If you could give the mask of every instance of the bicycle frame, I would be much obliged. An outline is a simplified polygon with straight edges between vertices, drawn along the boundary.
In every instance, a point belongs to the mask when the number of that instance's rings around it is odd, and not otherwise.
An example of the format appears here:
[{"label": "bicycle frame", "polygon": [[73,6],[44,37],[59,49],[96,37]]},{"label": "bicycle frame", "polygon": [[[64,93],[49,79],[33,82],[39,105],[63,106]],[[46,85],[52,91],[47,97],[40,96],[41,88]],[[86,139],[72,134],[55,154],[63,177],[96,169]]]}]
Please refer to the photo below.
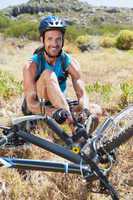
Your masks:
[{"label": "bicycle frame", "polygon": [[14,158],[0,157],[0,162],[5,166],[9,168],[27,169],[36,170],[49,171],[56,172],[73,173],[80,174],[88,181],[93,180],[97,178],[101,179],[100,180],[110,192],[111,195],[114,200],[119,200],[118,196],[116,192],[110,184],[106,176],[100,170],[94,161],[86,156],[76,154],[65,148],[57,144],[48,141],[39,137],[23,131],[15,131],[16,134],[24,139],[29,142],[42,148],[62,157],[74,163],[62,162],[54,162],[46,160],[44,161],[39,160],[19,159]]},{"label": "bicycle frame", "polygon": [[[33,136],[30,134],[29,133],[27,138],[27,133],[21,132],[20,131],[19,135],[28,141],[40,147],[64,158],[70,161],[74,162],[75,163],[61,162],[54,161],[56,162],[45,160],[36,160],[24,159],[8,158],[4,157],[0,157],[0,162],[5,166],[9,168],[15,168],[33,170],[47,171],[58,172],[68,173],[85,174],[92,173],[90,169],[88,169],[88,166],[81,163],[81,156],[75,154],[69,150],[61,146],[50,142],[44,139],[40,138],[36,137],[38,136]],[[78,164],[73,164],[76,163]]]},{"label": "bicycle frame", "polygon": [[[41,161],[22,159],[0,157],[0,162],[7,167],[12,168],[32,169],[33,170],[40,170],[65,172],[76,173],[80,174],[81,173],[85,174],[90,172],[90,168],[89,170],[88,167],[86,167],[85,163],[80,155],[74,153],[68,149],[60,145],[50,142],[47,140],[43,138],[41,138],[30,133],[25,132],[20,130],[17,130],[16,124],[17,124],[26,120],[27,119],[31,120],[38,119],[42,119],[46,121],[46,122],[53,131],[64,141],[68,144],[68,139],[70,139],[69,137],[51,118],[42,116],[36,116],[32,115],[34,116],[28,116],[22,117],[13,121],[13,123],[15,126],[15,134],[22,138],[26,141],[31,143],[43,149],[51,152],[71,162],[76,163],[74,164],[66,162],[62,163],[63,162],[57,163],[59,162],[45,161]],[[11,138],[13,135],[13,133],[11,133]]]},{"label": "bicycle frame", "polygon": [[[6,137],[11,137],[15,134],[22,138],[26,141],[31,143],[43,149],[53,153],[71,162],[75,163],[76,164],[72,164],[67,162],[62,163],[46,161],[41,161],[22,159],[8,158],[4,157],[0,157],[0,162],[7,167],[14,168],[19,168],[37,170],[45,170],[54,171],[67,172],[65,171],[72,173],[74,172],[79,174],[79,173],[87,175],[87,174],[91,176],[92,172],[90,168],[86,163],[81,152],[81,154],[76,154],[67,148],[55,143],[53,143],[43,138],[41,138],[37,136],[30,133],[28,133],[19,129],[19,125],[27,120],[31,121],[38,120],[45,120],[45,121],[50,128],[68,145],[72,145],[73,143],[72,137],[69,137],[52,118],[46,116],[36,115],[31,115],[29,116],[25,116],[17,118],[12,121],[12,123],[14,126],[13,130],[10,131],[12,132]],[[83,152],[86,152],[86,149],[90,148],[91,150],[91,155],[85,155],[90,156],[90,159],[94,158],[95,162],[96,160],[95,153],[97,152],[95,148],[95,142],[98,138],[96,137],[92,139],[88,139],[86,143],[83,148]],[[112,122],[112,118],[111,120],[105,120],[105,123],[97,129],[96,133],[100,133],[101,133],[102,129],[103,131],[109,123]],[[7,126],[6,128],[8,130],[10,130]],[[8,141],[8,138],[4,139]],[[92,153],[94,157],[91,157]],[[99,137],[100,134],[97,136]]]},{"label": "bicycle frame", "polygon": [[29,170],[35,170],[44,171],[55,172],[70,173],[75,174],[90,173],[87,166],[83,165],[81,166],[77,164],[69,163],[65,162],[61,162],[46,160],[40,160],[22,159],[1,157],[0,160],[0,162],[4,164],[4,166],[5,166],[9,168],[13,168]]}]

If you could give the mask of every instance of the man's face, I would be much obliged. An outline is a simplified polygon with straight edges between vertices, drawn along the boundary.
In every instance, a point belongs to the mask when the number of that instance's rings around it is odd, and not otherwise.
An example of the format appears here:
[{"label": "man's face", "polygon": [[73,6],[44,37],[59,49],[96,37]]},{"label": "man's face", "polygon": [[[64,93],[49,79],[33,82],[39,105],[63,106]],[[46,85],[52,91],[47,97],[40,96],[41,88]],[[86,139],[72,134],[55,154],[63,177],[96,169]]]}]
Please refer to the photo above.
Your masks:
[{"label": "man's face", "polygon": [[62,48],[63,36],[60,30],[50,30],[45,33],[44,41],[45,49],[49,55],[54,57],[55,55],[55,57],[58,56],[58,55]]}]

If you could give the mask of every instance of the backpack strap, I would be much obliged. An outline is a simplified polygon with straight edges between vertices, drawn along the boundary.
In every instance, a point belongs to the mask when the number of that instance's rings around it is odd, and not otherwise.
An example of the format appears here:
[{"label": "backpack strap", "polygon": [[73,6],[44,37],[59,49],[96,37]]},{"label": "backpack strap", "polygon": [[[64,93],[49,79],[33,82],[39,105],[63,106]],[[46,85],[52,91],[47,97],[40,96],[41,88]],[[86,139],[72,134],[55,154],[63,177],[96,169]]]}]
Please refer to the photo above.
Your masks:
[{"label": "backpack strap", "polygon": [[35,54],[41,54],[44,50],[45,52],[45,48],[43,47],[39,47],[33,52],[33,56]]},{"label": "backpack strap", "polygon": [[62,61],[61,65],[63,70],[63,75],[59,77],[58,78],[59,84],[62,84],[65,80],[66,82],[66,80],[68,77],[68,72],[66,70],[66,64],[65,60],[66,58],[64,52],[62,52],[61,57],[61,63]]}]

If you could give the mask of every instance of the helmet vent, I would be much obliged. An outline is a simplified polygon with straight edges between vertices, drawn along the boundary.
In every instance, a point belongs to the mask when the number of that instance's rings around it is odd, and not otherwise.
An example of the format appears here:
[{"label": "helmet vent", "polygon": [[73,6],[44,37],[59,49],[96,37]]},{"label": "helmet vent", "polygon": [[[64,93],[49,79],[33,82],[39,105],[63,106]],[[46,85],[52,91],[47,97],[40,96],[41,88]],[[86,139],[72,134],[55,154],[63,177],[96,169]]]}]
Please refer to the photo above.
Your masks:
[{"label": "helmet vent", "polygon": [[49,24],[53,25],[53,22],[49,22]]}]

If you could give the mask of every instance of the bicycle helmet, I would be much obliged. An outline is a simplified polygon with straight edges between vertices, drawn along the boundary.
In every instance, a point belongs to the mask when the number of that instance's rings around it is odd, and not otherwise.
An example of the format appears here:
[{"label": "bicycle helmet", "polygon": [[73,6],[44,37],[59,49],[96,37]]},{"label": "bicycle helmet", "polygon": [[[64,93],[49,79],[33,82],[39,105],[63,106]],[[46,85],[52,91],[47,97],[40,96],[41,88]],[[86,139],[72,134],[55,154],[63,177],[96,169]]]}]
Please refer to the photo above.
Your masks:
[{"label": "bicycle helmet", "polygon": [[40,36],[44,36],[43,35],[46,31],[54,29],[58,29],[62,31],[61,32],[64,34],[65,33],[66,25],[66,24],[63,20],[56,16],[46,16],[48,17],[44,17],[41,21],[39,27]]}]

